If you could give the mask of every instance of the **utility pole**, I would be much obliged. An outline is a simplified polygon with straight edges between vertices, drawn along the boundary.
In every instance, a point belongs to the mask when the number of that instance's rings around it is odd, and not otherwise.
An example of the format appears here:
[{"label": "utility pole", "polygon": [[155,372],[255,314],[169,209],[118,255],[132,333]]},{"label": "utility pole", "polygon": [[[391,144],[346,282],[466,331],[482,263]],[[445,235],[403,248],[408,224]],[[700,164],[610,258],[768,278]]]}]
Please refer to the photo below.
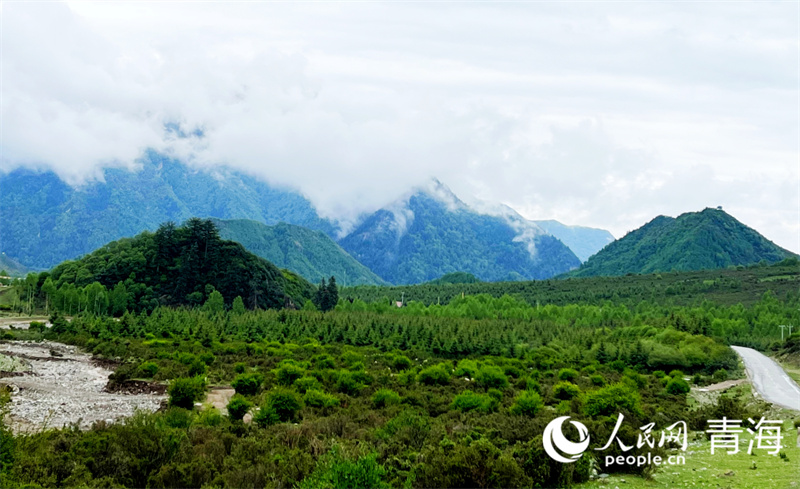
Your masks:
[{"label": "utility pole", "polygon": [[783,325],[782,325],[777,326],[781,328],[781,341],[784,341],[784,329],[789,326]]}]

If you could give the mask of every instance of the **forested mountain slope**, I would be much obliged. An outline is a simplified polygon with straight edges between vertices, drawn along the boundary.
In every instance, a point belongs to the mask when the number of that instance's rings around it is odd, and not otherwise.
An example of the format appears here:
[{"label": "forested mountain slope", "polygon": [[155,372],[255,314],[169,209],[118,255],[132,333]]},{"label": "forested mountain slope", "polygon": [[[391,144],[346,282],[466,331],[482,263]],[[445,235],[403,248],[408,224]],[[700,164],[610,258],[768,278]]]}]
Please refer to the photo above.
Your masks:
[{"label": "forested mountain slope", "polygon": [[58,310],[76,312],[82,310],[102,312],[110,308],[111,312],[151,310],[160,305],[201,305],[217,290],[225,304],[231,305],[236,297],[241,297],[244,306],[250,308],[283,307],[292,303],[299,305],[311,298],[315,290],[314,286],[298,276],[279,269],[271,263],[247,251],[238,243],[221,239],[212,221],[193,218],[180,227],[170,223],[160,226],[155,233],[144,232],[133,238],[125,238],[108,244],[76,261],[66,261],[53,268],[49,277],[40,273],[39,280],[52,281],[41,288],[52,300],[71,302],[58,304]]},{"label": "forested mountain slope", "polygon": [[559,240],[517,215],[503,217],[478,213],[464,204],[443,185],[434,180],[430,185],[372,214],[339,243],[344,249],[382,278],[393,283],[418,283],[428,281],[452,272],[468,272],[483,280],[491,281],[547,278],[571,270],[581,263],[571,250]]},{"label": "forested mountain slope", "polygon": [[317,283],[323,278],[335,276],[340,285],[383,285],[387,283],[351,256],[324,233],[285,223],[270,226],[251,220],[215,220],[214,221],[219,229],[221,237],[240,243],[249,251],[273,263],[279,267],[292,270],[313,283]]},{"label": "forested mountain slope", "polygon": [[282,221],[318,230],[334,236],[337,225],[320,217],[310,202],[294,191],[275,187],[244,174],[222,167],[209,171],[191,169],[178,161],[151,151],[140,160],[141,167],[136,172],[118,168],[105,169],[101,179],[78,187],[70,186],[53,173],[19,169],[7,174],[0,174],[0,249],[27,267],[47,268],[89,252],[115,239],[133,236],[145,230],[155,230],[160,223],[168,221],[182,222],[191,217],[244,218],[272,224]]},{"label": "forested mountain slope", "polygon": [[708,208],[702,211],[686,213],[675,218],[660,216],[609,245],[592,257],[577,270],[571,272],[570,276],[623,275],[629,273],[650,273],[662,271],[714,269],[737,265],[747,265],[761,262],[774,263],[796,255],[779,247],[722,210]]}]

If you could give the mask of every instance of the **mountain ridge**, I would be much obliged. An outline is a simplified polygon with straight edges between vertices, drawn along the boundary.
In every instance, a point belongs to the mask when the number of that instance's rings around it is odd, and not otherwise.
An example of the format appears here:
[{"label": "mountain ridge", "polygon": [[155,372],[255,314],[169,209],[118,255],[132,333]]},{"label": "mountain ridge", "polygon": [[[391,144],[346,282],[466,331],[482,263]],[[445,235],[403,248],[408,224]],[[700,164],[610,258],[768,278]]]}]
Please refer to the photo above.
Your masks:
[{"label": "mountain ridge", "polygon": [[732,216],[719,209],[706,208],[702,211],[684,213],[675,218],[661,215],[621,238],[611,243],[589,259],[579,269],[569,272],[569,276],[623,275],[629,273],[652,273],[676,270],[694,270],[723,268],[733,265],[749,265],[763,261],[774,263],[797,255],[776,245]]}]

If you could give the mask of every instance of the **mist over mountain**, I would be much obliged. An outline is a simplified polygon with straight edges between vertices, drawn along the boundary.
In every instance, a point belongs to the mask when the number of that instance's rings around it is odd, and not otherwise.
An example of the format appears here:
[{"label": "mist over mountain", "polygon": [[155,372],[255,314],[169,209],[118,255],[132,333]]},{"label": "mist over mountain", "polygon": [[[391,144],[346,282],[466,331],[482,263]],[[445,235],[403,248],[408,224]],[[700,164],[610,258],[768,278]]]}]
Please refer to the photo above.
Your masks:
[{"label": "mist over mountain", "polygon": [[351,256],[323,232],[311,230],[303,227],[284,223],[269,226],[259,222],[244,219],[228,220],[213,219],[222,238],[240,243],[249,251],[273,263],[278,267],[288,269],[315,283],[319,283],[320,279],[335,276],[340,285],[386,285],[387,283]]},{"label": "mist over mountain", "polygon": [[676,218],[660,216],[610,244],[593,256],[577,270],[571,272],[571,276],[622,275],[629,273],[649,273],[676,270],[696,270],[722,268],[733,265],[749,265],[761,262],[773,263],[797,255],[776,245],[722,210],[707,208],[703,211],[685,213]]},{"label": "mist over mountain", "polygon": [[141,167],[138,171],[116,168],[104,169],[101,179],[76,188],[66,184],[55,173],[21,169],[0,175],[0,187],[3,197],[0,201],[0,250],[27,267],[47,268],[89,252],[115,239],[133,236],[144,230],[152,230],[165,221],[182,222],[191,217],[242,218],[273,224],[283,221],[334,235],[338,229],[337,224],[319,216],[312,204],[297,192],[272,186],[245,174],[220,166],[211,171],[195,170],[180,162],[150,150],[140,161]]},{"label": "mist over mountain", "polygon": [[425,282],[453,272],[468,272],[485,281],[536,279],[547,278],[580,266],[580,261],[570,249],[556,238],[546,233],[535,224],[514,213],[503,216],[482,214],[469,207],[440,182],[433,180],[428,185],[415,191],[370,215],[354,230],[340,241],[341,246],[354,257],[384,279],[396,284]]}]

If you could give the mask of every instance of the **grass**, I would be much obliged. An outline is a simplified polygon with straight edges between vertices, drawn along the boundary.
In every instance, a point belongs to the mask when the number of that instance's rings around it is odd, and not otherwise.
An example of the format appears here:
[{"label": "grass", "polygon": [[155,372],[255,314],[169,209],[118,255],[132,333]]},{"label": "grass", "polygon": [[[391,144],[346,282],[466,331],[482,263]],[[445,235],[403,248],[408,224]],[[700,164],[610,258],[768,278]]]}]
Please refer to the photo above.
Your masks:
[{"label": "grass", "polygon": [[[607,488],[616,486],[634,489],[642,488],[749,489],[791,489],[800,487],[800,450],[796,442],[797,433],[787,420],[782,427],[784,451],[787,456],[786,462],[777,455],[769,455],[763,450],[754,450],[758,455],[747,455],[747,450],[750,434],[740,436],[740,453],[730,455],[724,452],[710,453],[710,442],[704,438],[690,443],[685,455],[685,465],[662,466],[650,480],[630,475],[612,475],[603,481],[599,480],[592,481],[576,486],[582,489]],[[756,469],[751,468],[755,462]]]},{"label": "grass", "polygon": [[[701,431],[689,435],[690,442],[685,455],[685,465],[661,466],[650,479],[629,475],[612,475],[604,480],[596,480],[576,486],[582,489],[605,489],[617,487],[628,489],[679,488],[706,489],[800,489],[800,449],[798,445],[798,433],[792,422],[800,417],[800,413],[766,404],[753,398],[752,385],[745,383],[726,390],[726,395],[734,395],[752,406],[762,406],[758,411],[767,419],[782,420],[782,450],[786,455],[786,461],[777,455],[769,455],[766,450],[753,449],[756,455],[747,455],[748,444],[752,436],[746,432],[740,435],[740,453],[729,455],[723,450],[711,455],[711,444]],[[670,454],[680,454],[677,450]],[[756,469],[751,468],[754,461]]]}]

